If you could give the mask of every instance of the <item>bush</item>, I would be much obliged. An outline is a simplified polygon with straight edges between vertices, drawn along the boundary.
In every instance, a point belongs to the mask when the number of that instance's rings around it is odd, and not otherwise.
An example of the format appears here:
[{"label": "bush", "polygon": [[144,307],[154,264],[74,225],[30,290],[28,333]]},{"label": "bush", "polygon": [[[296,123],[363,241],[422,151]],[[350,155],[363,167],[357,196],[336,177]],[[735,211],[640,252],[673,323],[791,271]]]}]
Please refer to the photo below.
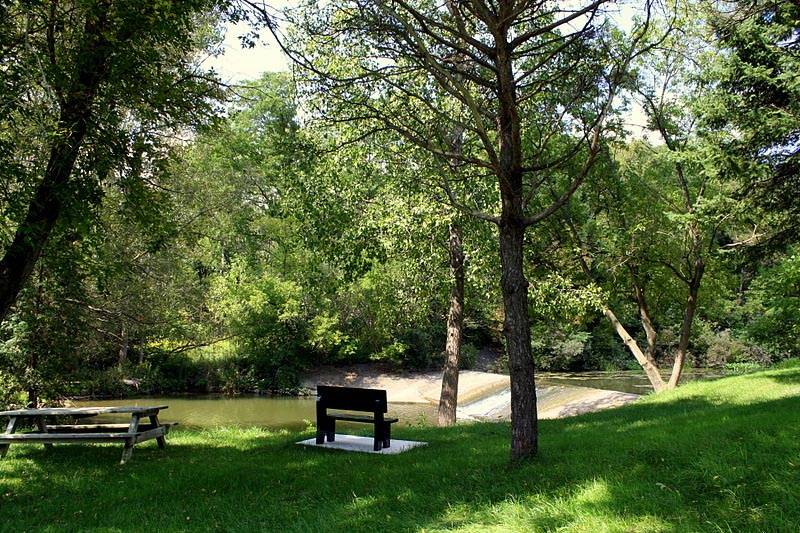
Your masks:
[{"label": "bush", "polygon": [[733,364],[753,364],[756,368],[761,367],[770,363],[770,357],[768,353],[757,346],[749,344],[734,336],[730,330],[704,332],[697,341],[698,349],[705,347],[705,354],[700,362],[709,367],[721,367]]},{"label": "bush", "polygon": [[591,352],[591,333],[584,331],[573,331],[565,332],[559,330],[555,331],[541,330],[534,330],[532,348],[538,368],[544,370],[575,370],[580,369],[585,365],[587,358],[586,354]]},{"label": "bush", "polygon": [[750,362],[738,362],[734,363],[727,363],[724,367],[728,372],[736,374],[743,374],[753,372],[759,370],[763,368],[763,366],[756,363]]},{"label": "bush", "polygon": [[0,370],[0,410],[14,409],[25,405],[25,393],[19,382],[10,374]]},{"label": "bush", "polygon": [[407,347],[402,362],[405,368],[417,370],[430,368],[433,366],[441,366],[442,360],[441,356],[444,345],[444,337],[440,335],[432,327],[427,329],[417,328],[409,330],[401,334],[399,340]]},{"label": "bush", "polygon": [[464,343],[461,348],[461,351],[459,363],[459,368],[463,370],[467,370],[472,369],[475,365],[479,351],[473,344],[469,343]]}]

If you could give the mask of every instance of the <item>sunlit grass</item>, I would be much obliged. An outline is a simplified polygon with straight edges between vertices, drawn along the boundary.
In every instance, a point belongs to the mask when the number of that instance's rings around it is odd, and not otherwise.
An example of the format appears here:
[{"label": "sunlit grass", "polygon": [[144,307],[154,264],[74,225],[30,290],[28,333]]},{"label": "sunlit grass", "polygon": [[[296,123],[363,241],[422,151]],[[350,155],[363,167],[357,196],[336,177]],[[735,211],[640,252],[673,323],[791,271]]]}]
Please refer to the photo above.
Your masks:
[{"label": "sunlit grass", "polygon": [[231,428],[175,431],[164,453],[150,443],[136,448],[132,463],[119,467],[119,446],[58,446],[49,453],[38,447],[15,447],[0,465],[0,530],[91,530],[124,531],[158,530],[247,531],[447,531],[795,531],[800,515],[800,368],[796,365],[704,383],[698,382],[623,408],[570,419],[541,422],[541,456],[518,466],[508,462],[509,427],[505,424],[475,424],[446,429],[423,427],[397,428],[397,437],[428,441],[429,446],[396,456],[380,456],[311,449],[294,444],[312,433]]}]

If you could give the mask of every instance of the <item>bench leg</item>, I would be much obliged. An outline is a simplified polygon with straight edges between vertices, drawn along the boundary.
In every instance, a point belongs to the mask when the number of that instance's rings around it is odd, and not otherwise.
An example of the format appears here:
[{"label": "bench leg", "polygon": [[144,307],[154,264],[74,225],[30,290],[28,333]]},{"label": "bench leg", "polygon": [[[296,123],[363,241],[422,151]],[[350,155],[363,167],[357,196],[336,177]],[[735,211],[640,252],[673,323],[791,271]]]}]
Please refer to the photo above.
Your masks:
[{"label": "bench leg", "polygon": [[324,444],[326,440],[329,442],[334,442],[335,438],[335,420],[327,416],[325,416],[318,419],[316,435],[316,444]]},{"label": "bench leg", "polygon": [[[15,433],[17,425],[18,417],[11,417],[7,425],[6,429],[5,434],[11,434]],[[4,457],[7,453],[10,446],[10,444],[0,444],[0,459]]]},{"label": "bench leg", "polygon": [[390,448],[391,444],[391,423],[384,423],[383,444],[383,448]]},{"label": "bench leg", "polygon": [[[37,417],[36,422],[37,427],[40,432],[44,433],[48,433],[46,421],[45,417]],[[44,444],[45,449],[52,449],[53,444],[49,443]]]},{"label": "bench leg", "polygon": [[[149,419],[154,428],[160,427],[159,419],[157,415],[149,415]],[[161,436],[156,438],[159,449],[165,449],[166,443],[165,436]]]},{"label": "bench leg", "polygon": [[326,424],[326,436],[327,442],[335,442],[335,423],[336,423],[335,419],[328,417]]},{"label": "bench leg", "polygon": [[373,447],[374,451],[378,451],[382,450],[383,446],[384,436],[384,424],[381,422],[376,422],[374,425],[374,445]]},{"label": "bench leg", "polygon": [[327,411],[320,397],[318,397],[316,403],[316,444],[320,445],[324,444],[327,430],[327,421],[328,419],[326,411]]}]

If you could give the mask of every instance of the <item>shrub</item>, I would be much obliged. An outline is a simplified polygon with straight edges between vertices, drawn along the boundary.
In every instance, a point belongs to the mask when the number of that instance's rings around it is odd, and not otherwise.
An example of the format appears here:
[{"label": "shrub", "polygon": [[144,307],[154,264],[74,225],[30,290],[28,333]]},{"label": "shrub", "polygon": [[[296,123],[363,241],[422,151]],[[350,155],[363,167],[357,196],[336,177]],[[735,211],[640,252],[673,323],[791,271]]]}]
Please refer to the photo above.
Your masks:
[{"label": "shrub", "polygon": [[698,348],[705,346],[705,353],[702,361],[706,366],[721,367],[731,364],[744,363],[751,364],[760,367],[770,363],[770,355],[757,346],[749,344],[734,336],[728,328],[722,331],[706,332],[698,339]]},{"label": "shrub", "polygon": [[761,369],[764,367],[756,363],[750,362],[736,362],[725,364],[724,368],[728,371],[735,374],[743,374],[756,371]]},{"label": "shrub", "polygon": [[473,344],[469,343],[464,343],[461,348],[461,351],[459,363],[459,368],[463,370],[467,370],[472,369],[475,365],[479,351]]},{"label": "shrub", "polygon": [[13,375],[0,370],[0,410],[4,410],[16,408],[25,405],[25,393],[18,380],[15,379]]}]

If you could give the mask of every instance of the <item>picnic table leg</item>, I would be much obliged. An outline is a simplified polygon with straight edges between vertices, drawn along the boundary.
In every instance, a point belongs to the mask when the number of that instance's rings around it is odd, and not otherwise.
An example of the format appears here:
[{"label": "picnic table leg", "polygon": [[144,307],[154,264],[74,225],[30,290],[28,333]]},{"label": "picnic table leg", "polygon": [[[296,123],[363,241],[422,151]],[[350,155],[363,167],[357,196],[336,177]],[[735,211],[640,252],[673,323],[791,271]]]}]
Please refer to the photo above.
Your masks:
[{"label": "picnic table leg", "polygon": [[[39,431],[43,433],[48,433],[46,421],[46,417],[36,417],[36,424]],[[45,449],[51,449],[54,445],[51,443],[45,443],[44,445]]]},{"label": "picnic table leg", "polygon": [[[6,428],[5,434],[11,434],[15,433],[17,425],[18,417],[10,417],[9,421]],[[11,444],[0,444],[0,458],[4,458]]]},{"label": "picnic table leg", "polygon": [[[161,427],[159,420],[157,415],[150,415],[149,417],[150,421],[155,428]],[[166,442],[165,440],[165,436],[161,436],[156,438],[159,449],[165,449]]]},{"label": "picnic table leg", "polygon": [[[124,464],[131,458],[133,450],[134,444],[134,436],[132,436],[125,440],[124,447],[120,464]],[[138,428],[140,419],[139,415],[133,413],[131,420],[128,430],[128,434],[134,434],[138,432]]]},{"label": "picnic table leg", "polygon": [[134,446],[133,439],[127,439],[125,442],[121,459],[120,464],[123,465],[131,458]]}]

